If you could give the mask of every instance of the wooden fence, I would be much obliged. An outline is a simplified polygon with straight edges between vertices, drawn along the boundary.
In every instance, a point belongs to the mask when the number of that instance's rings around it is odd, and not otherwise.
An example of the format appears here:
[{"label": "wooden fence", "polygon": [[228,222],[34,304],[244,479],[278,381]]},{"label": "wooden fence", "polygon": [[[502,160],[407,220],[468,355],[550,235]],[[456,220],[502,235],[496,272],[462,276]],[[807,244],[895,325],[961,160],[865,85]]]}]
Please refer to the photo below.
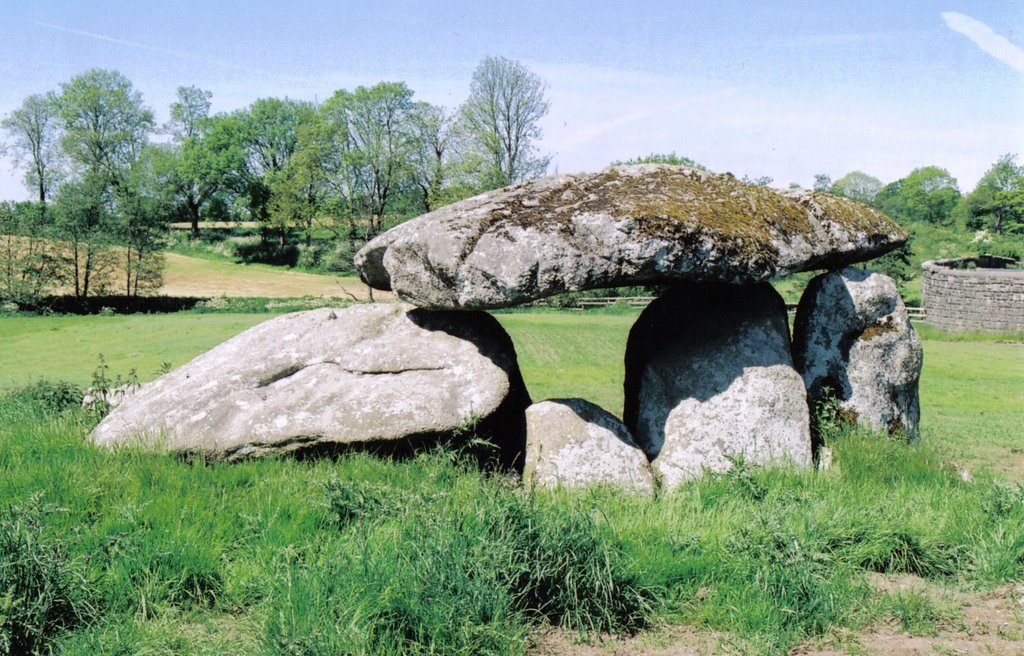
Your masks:
[{"label": "wooden fence", "polygon": [[[644,308],[656,297],[650,296],[620,296],[618,297],[590,297],[579,299],[574,306],[570,305],[568,309],[583,310],[613,306],[617,304],[626,304],[634,308]],[[910,318],[914,320],[925,320],[927,316],[926,307],[907,307]],[[787,311],[791,314],[795,313],[798,303],[786,303]],[[533,305],[542,306],[547,306],[546,301],[537,301]]]}]

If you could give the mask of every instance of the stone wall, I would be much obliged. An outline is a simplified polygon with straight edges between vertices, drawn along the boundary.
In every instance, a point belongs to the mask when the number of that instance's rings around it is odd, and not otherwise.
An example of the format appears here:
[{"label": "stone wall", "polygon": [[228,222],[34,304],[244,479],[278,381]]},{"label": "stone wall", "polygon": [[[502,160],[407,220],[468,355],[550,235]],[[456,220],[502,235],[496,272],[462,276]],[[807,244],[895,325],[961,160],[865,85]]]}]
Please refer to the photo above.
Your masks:
[{"label": "stone wall", "polygon": [[927,321],[936,328],[952,332],[983,331],[988,332],[1024,332],[1024,269],[959,269],[965,260],[926,261],[923,265],[923,303],[927,311]]}]

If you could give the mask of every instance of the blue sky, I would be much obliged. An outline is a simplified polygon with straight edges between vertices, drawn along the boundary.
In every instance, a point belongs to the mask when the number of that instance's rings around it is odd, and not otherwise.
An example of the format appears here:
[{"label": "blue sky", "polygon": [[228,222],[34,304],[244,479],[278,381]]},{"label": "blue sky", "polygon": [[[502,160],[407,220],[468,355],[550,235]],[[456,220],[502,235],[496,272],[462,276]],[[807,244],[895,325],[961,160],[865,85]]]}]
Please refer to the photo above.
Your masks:
[{"label": "blue sky", "polygon": [[[421,99],[454,108],[465,98],[475,64],[489,54],[521,60],[546,80],[551,107],[541,144],[560,172],[600,169],[613,160],[672,150],[720,171],[773,177],[778,187],[794,182],[809,186],[816,172],[838,177],[857,168],[890,182],[919,166],[935,164],[949,168],[965,191],[1004,152],[1024,153],[1024,4],[1021,0],[983,1],[733,2],[529,2],[299,1],[109,2],[0,0],[0,115],[6,115],[29,94],[53,90],[77,74],[94,67],[117,69],[130,78],[162,121],[178,85],[196,85],[213,91],[214,111],[230,111],[269,95],[322,101],[337,89],[386,80],[405,80]],[[0,199],[29,197],[8,160],[0,160]]]}]

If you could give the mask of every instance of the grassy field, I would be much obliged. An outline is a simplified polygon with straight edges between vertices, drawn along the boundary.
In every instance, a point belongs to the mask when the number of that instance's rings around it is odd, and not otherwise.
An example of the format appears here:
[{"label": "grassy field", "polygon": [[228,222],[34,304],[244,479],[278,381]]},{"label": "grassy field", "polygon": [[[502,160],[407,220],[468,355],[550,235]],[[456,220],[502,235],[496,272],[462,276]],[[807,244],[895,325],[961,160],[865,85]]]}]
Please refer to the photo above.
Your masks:
[{"label": "grassy field", "polygon": [[[166,362],[175,367],[243,330],[268,318],[265,314],[203,314],[188,312],[162,315],[19,317],[0,318],[0,389],[24,385],[41,378],[88,384],[102,354],[112,373],[125,375],[133,368],[141,381],[153,379]],[[921,385],[923,436],[970,467],[992,468],[1024,481],[1024,344],[1002,342],[1013,336],[972,336],[969,341],[923,327],[926,360]],[[528,311],[497,313],[499,320],[512,336],[530,392],[534,400],[568,396],[584,397],[617,414],[622,410],[623,355],[627,335],[637,313]]]},{"label": "grassy field", "polygon": [[[91,448],[83,440],[94,420],[45,387],[0,398],[0,592],[0,654],[361,654],[688,653],[690,635],[710,644],[713,652],[746,653],[889,653],[866,636],[916,636],[941,653],[964,652],[964,633],[1003,654],[1024,650],[1024,625],[1014,613],[1014,582],[1024,578],[1024,490],[1006,479],[1024,480],[1019,449],[1024,443],[1024,346],[990,341],[955,341],[925,330],[925,371],[922,381],[923,441],[913,447],[834,426],[828,433],[837,466],[825,473],[738,468],[652,499],[601,489],[578,493],[525,491],[510,477],[480,472],[451,449],[393,463],[361,454],[320,461],[266,460],[229,465]],[[183,314],[122,317],[0,318],[0,385],[47,377],[87,382],[101,346],[114,373],[134,367],[147,379],[166,360],[176,365],[267,315]],[[621,409],[622,353],[634,314],[530,312],[497,315],[513,337],[532,397],[585,396],[616,412]],[[1009,604],[1007,624],[974,622],[965,598]],[[577,647],[579,634],[640,634],[605,647]],[[972,470],[975,483],[961,480],[962,467]]]},{"label": "grassy field", "polygon": [[[357,278],[322,275],[290,270],[268,265],[241,265],[225,260],[192,257],[175,253],[166,253],[167,265],[164,275],[164,283],[159,293],[169,296],[192,297],[275,297],[280,298],[310,296],[340,297],[364,300],[368,297],[368,287]],[[387,300],[392,296],[385,292],[375,292],[373,296],[379,300]]]}]

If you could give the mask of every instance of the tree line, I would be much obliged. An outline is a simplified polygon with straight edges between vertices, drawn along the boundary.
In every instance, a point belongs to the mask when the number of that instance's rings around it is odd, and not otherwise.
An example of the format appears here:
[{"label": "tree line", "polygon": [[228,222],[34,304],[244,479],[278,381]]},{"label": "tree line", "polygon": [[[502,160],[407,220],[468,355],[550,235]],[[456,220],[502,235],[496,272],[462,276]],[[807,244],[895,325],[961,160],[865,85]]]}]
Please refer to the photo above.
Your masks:
[{"label": "tree line", "polygon": [[834,181],[822,174],[815,176],[814,188],[856,200],[876,207],[901,222],[917,222],[989,232],[995,235],[1024,235],[1024,165],[1018,163],[1016,154],[1007,153],[998,158],[980,178],[973,191],[962,194],[956,180],[947,170],[938,166],[927,166],[915,169],[905,177],[885,185],[878,179],[860,171],[851,172]]},{"label": "tree line", "polygon": [[79,299],[113,291],[132,297],[161,286],[163,261],[162,249],[169,222],[189,222],[192,238],[198,237],[205,221],[255,221],[264,241],[282,244],[296,231],[309,247],[315,231],[325,231],[339,239],[362,242],[380,233],[395,218],[407,217],[484,191],[545,174],[550,159],[538,152],[539,122],[549,109],[544,81],[520,63],[502,57],[486,57],[474,71],[467,100],[455,110],[419,101],[403,81],[337,91],[323,103],[264,97],[235,112],[211,114],[212,92],[192,86],[179,87],[166,124],[159,125],[130,80],[117,71],[92,69],[61,85],[59,90],[32,95],[0,122],[4,149],[23,171],[33,202],[0,204],[0,297],[27,303],[60,286]]}]

